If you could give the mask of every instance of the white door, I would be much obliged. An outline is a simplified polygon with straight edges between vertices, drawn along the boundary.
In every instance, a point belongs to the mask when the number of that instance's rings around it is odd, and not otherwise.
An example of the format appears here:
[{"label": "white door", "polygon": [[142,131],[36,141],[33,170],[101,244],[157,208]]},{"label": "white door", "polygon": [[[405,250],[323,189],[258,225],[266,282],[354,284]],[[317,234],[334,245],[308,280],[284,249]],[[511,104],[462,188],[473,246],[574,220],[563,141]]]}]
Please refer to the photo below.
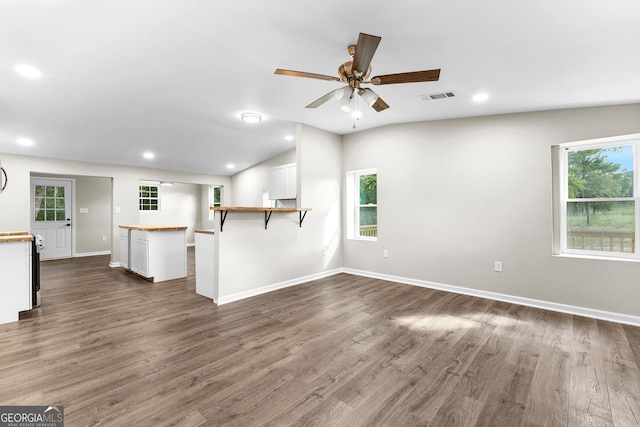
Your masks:
[{"label": "white door", "polygon": [[32,234],[42,235],[44,242],[44,248],[40,253],[41,259],[71,258],[72,254],[72,209],[71,202],[72,180],[47,178],[31,178],[31,228]]}]

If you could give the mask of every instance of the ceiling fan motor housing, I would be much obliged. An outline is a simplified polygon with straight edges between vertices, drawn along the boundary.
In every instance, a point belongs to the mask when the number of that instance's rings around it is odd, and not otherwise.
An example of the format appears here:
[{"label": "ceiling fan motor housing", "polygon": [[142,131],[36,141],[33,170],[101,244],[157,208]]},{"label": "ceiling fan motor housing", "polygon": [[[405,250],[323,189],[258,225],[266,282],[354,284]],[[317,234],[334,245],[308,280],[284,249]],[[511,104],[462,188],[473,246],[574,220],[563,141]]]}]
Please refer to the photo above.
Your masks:
[{"label": "ceiling fan motor housing", "polygon": [[363,74],[360,73],[359,70],[353,70],[353,61],[349,61],[339,66],[338,70],[338,74],[340,78],[343,82],[349,82],[350,85],[355,88],[359,87],[359,83],[365,81],[370,75],[373,68],[369,65],[367,72]]}]

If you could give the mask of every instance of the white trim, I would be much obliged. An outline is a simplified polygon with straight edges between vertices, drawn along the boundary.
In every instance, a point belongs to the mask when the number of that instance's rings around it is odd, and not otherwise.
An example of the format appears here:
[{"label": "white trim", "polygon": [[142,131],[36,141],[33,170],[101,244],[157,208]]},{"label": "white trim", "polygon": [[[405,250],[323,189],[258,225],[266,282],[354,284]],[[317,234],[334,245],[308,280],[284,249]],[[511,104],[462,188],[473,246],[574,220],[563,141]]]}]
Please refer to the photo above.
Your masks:
[{"label": "white trim", "polygon": [[105,251],[88,252],[78,253],[77,253],[73,256],[76,257],[87,257],[103,255],[110,255],[111,253],[110,249]]},{"label": "white trim", "polygon": [[636,316],[552,302],[498,293],[415,279],[347,268],[338,268],[315,274],[301,277],[234,294],[213,301],[218,305],[222,305],[285,288],[294,286],[338,274],[343,273],[389,281],[476,297],[536,308],[568,314],[581,316],[635,326],[640,326],[640,316]]},{"label": "white trim", "polygon": [[618,313],[540,300],[462,287],[426,281],[395,276],[347,268],[342,268],[343,272],[350,274],[407,284],[422,287],[489,299],[499,301],[542,309],[569,314],[581,316],[635,326],[640,326],[640,317]]},{"label": "white trim", "polygon": [[118,262],[114,261],[112,261],[109,263],[109,267],[113,268],[120,267],[121,267],[121,265],[119,261]]},{"label": "white trim", "polygon": [[285,281],[246,291],[241,292],[218,298],[218,300],[213,300],[217,305],[221,305],[248,298],[266,293],[285,288],[290,287],[338,274],[344,271],[341,269],[334,269]]}]

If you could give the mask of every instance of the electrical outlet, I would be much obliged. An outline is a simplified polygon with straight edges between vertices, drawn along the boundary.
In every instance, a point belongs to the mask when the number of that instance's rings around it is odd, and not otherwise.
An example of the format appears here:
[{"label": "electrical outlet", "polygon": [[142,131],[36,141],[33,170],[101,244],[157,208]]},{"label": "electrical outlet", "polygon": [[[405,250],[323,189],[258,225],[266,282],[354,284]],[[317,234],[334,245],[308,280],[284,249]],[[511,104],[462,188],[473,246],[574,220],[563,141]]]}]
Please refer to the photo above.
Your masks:
[{"label": "electrical outlet", "polygon": [[494,265],[494,268],[495,272],[502,272],[503,270],[503,266],[501,261],[496,261]]},{"label": "electrical outlet", "polygon": [[388,258],[389,256],[389,252],[386,248],[384,251],[383,249],[383,256],[384,258]]},{"label": "electrical outlet", "polygon": [[107,236],[105,235],[102,236],[102,241],[105,242],[107,241]]}]

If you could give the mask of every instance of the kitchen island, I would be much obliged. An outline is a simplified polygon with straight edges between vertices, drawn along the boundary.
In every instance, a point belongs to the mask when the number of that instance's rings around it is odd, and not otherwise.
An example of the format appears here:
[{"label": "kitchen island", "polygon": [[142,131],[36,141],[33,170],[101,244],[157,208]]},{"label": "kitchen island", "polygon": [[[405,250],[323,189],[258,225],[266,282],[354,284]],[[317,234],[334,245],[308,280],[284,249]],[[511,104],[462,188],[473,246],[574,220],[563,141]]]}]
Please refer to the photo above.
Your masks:
[{"label": "kitchen island", "polygon": [[159,282],[187,277],[186,258],[186,226],[138,225],[120,225],[120,265],[130,271],[152,282]]}]

